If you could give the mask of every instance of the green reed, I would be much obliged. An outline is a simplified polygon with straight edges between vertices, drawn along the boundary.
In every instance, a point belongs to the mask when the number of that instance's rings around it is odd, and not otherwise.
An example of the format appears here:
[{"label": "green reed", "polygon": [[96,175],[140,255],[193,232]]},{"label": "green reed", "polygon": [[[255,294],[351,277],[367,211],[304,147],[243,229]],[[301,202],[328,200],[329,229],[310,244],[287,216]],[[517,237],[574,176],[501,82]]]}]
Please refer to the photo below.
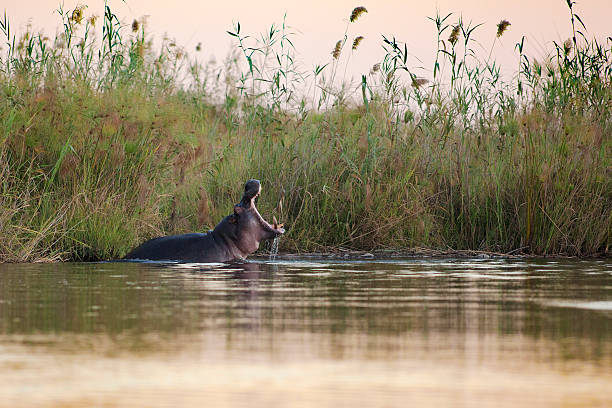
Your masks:
[{"label": "green reed", "polygon": [[88,260],[117,258],[143,240],[157,235],[209,229],[231,209],[246,178],[261,178],[264,191],[259,205],[266,219],[274,216],[289,227],[280,249],[306,252],[340,247],[357,249],[406,248],[467,249],[507,253],[586,255],[608,253],[612,239],[612,89],[612,39],[590,40],[571,0],[572,33],[568,42],[556,44],[552,56],[536,60],[528,56],[524,40],[516,45],[519,72],[506,82],[492,56],[510,22],[501,20],[486,59],[476,54],[476,35],[485,27],[448,14],[433,17],[438,48],[431,70],[417,70],[409,64],[407,45],[388,34],[381,39],[386,56],[354,85],[346,79],[347,68],[361,41],[355,19],[368,17],[360,6],[349,17],[341,40],[330,44],[330,62],[303,71],[295,60],[294,34],[284,20],[259,36],[247,34],[239,22],[229,33],[236,41],[236,48],[222,64],[203,63],[167,37],[156,47],[141,20],[125,28],[107,4],[97,20],[84,5],[74,10],[58,10],[64,31],[53,40],[29,30],[18,38],[5,14],[0,23],[3,47],[0,64],[0,261]]}]

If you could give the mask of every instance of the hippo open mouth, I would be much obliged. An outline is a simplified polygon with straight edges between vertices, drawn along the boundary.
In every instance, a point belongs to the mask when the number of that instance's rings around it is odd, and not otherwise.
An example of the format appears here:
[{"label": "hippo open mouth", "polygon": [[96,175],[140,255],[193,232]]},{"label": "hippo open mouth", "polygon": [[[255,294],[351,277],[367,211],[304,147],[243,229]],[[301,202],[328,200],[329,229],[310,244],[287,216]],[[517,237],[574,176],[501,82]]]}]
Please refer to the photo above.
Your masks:
[{"label": "hippo open mouth", "polygon": [[171,260],[183,262],[227,262],[243,260],[250,254],[257,250],[261,241],[274,239],[285,232],[283,225],[278,223],[275,217],[272,224],[263,219],[255,205],[255,201],[261,192],[261,183],[257,180],[252,179],[247,181],[241,201],[235,205],[233,213],[225,217],[209,233],[192,233],[160,237],[145,242],[125,256],[125,259],[156,260]]},{"label": "hippo open mouth", "polygon": [[261,185],[260,180],[252,179],[247,181],[242,199],[238,205],[252,212],[255,218],[266,231],[279,235],[285,232],[283,225],[278,223],[275,217],[273,217],[273,224],[271,224],[264,219],[258,211],[255,204],[255,200],[261,193]]}]

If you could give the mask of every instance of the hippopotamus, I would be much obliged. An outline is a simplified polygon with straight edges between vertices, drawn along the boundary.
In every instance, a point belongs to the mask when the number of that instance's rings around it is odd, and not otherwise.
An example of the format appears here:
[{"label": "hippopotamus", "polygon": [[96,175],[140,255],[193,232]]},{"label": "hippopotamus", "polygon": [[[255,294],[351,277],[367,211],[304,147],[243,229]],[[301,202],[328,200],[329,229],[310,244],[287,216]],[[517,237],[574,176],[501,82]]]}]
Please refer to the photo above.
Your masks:
[{"label": "hippopotamus", "polygon": [[249,255],[257,250],[261,241],[272,239],[286,232],[282,224],[278,224],[276,220],[271,224],[263,219],[255,205],[255,200],[261,192],[261,185],[259,180],[251,179],[246,182],[243,196],[240,202],[234,206],[233,213],[223,218],[214,229],[206,233],[192,233],[154,238],[145,242],[126,255],[123,259],[130,260],[156,260],[203,263],[210,263],[219,262],[224,263],[243,260]]}]

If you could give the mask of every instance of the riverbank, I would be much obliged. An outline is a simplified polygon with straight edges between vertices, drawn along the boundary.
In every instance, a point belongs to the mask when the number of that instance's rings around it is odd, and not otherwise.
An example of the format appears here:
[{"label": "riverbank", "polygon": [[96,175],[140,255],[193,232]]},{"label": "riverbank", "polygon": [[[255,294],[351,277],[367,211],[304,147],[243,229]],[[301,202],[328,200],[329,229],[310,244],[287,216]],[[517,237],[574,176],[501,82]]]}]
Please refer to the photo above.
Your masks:
[{"label": "riverbank", "polygon": [[[289,228],[281,242],[281,252],[309,252],[332,247],[360,250],[426,248],[551,255],[589,256],[610,253],[612,238],[612,43],[570,41],[561,45],[546,62],[531,61],[521,54],[522,67],[513,83],[502,83],[490,61],[474,61],[461,54],[471,46],[470,34],[458,32],[450,54],[438,53],[447,70],[427,83],[412,74],[403,57],[401,43],[386,40],[387,57],[346,94],[335,88],[334,75],[340,60],[333,56],[327,81],[316,87],[312,97],[296,99],[286,78],[296,73],[291,65],[282,65],[268,75],[279,80],[266,82],[256,74],[268,67],[264,61],[257,71],[244,66],[239,53],[215,74],[210,67],[194,64],[181,49],[166,42],[159,51],[151,48],[143,28],[135,24],[131,36],[124,35],[110,12],[101,45],[84,35],[97,24],[72,13],[65,14],[66,34],[54,43],[30,33],[1,56],[0,82],[0,262],[117,259],[148,237],[209,229],[233,208],[246,178],[262,179],[263,192],[258,205],[265,219],[274,216]],[[290,54],[271,45],[264,49],[281,60]],[[448,24],[443,38],[456,31]],[[279,30],[278,41],[288,37]]]},{"label": "riverbank", "polygon": [[308,253],[296,252],[283,252],[273,256],[267,251],[261,251],[250,257],[248,261],[289,261],[298,260],[302,261],[327,259],[327,260],[375,262],[416,260],[452,260],[502,260],[506,261],[519,260],[545,260],[549,261],[558,260],[605,260],[610,258],[610,254],[603,253],[580,257],[559,255],[540,255],[526,254],[517,250],[507,253],[472,250],[446,250],[416,247],[408,249],[376,249],[369,251],[340,248],[331,249],[326,252],[312,252]]}]

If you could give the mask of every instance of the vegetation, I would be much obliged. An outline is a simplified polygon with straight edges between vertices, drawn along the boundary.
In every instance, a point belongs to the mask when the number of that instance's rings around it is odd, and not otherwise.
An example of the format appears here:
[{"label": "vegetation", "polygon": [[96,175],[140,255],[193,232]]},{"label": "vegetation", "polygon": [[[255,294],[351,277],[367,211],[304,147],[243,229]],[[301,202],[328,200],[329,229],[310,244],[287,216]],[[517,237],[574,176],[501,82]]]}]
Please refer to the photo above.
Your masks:
[{"label": "vegetation", "polygon": [[[284,23],[259,37],[245,36],[239,24],[230,32],[238,45],[223,64],[201,64],[167,38],[155,49],[141,20],[125,28],[107,6],[102,17],[87,16],[87,9],[58,10],[64,29],[53,41],[30,30],[17,38],[6,15],[0,24],[5,40],[0,58],[0,260],[20,262],[52,260],[92,260],[118,258],[141,241],[159,235],[208,229],[229,212],[247,178],[261,178],[264,191],[258,206],[266,218],[274,216],[290,228],[280,244],[284,251],[308,251],[342,247],[360,249],[425,247],[443,249],[469,249],[510,253],[586,255],[609,253],[612,238],[612,37],[602,43],[589,38],[571,0],[567,0],[573,29],[568,40],[540,62],[525,56],[523,41],[516,46],[521,66],[513,79],[504,82],[499,66],[490,57],[483,59],[474,53],[474,34],[480,28],[450,15],[433,17],[440,49],[428,79],[419,77],[407,63],[407,47],[391,36],[382,36],[386,57],[356,84],[346,84],[341,74],[364,38],[347,36],[367,10],[360,6],[351,13],[343,39],[335,43],[329,64],[301,73],[294,62],[292,32]],[[511,23],[502,20],[490,53]]]}]

